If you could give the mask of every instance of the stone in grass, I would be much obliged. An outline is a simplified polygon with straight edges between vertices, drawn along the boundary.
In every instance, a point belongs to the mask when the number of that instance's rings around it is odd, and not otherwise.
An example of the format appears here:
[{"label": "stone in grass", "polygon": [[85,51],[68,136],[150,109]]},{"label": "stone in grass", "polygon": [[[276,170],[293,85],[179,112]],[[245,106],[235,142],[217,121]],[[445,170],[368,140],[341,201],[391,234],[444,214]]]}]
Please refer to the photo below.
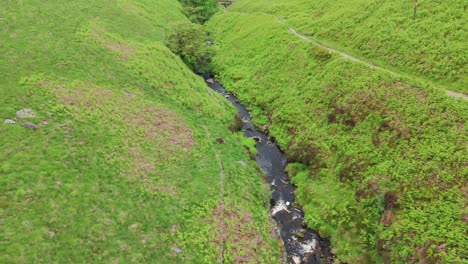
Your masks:
[{"label": "stone in grass", "polygon": [[177,254],[180,254],[182,251],[182,249],[178,248],[180,247],[175,246],[173,248],[172,246],[172,251]]},{"label": "stone in grass", "polygon": [[238,161],[238,164],[242,166],[247,166],[247,163],[243,161]]},{"label": "stone in grass", "polygon": [[30,122],[28,122],[22,125],[24,128],[36,130],[39,129],[39,126]]},{"label": "stone in grass", "polygon": [[221,138],[221,137],[217,137],[219,138],[216,138],[216,142],[220,144],[224,144],[224,139]]},{"label": "stone in grass", "polygon": [[37,117],[36,113],[31,109],[29,108],[25,108],[16,112],[16,114],[19,119],[28,118],[33,118]]},{"label": "stone in grass", "polygon": [[5,119],[4,124],[14,124],[17,123],[13,120],[9,119]]}]

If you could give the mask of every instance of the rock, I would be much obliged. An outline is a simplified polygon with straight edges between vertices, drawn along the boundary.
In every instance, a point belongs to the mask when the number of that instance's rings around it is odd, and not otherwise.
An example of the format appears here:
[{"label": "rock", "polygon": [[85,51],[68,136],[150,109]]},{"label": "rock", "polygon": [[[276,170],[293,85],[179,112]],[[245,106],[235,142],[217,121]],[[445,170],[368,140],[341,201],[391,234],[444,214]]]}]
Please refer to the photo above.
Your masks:
[{"label": "rock", "polygon": [[313,253],[317,248],[317,246],[318,244],[316,239],[311,239],[313,240],[309,240],[305,241],[301,244],[302,248],[302,252],[307,253]]},{"label": "rock", "polygon": [[216,137],[216,142],[220,144],[224,144],[225,143],[223,139],[219,137],[217,139]]},{"label": "rock", "polygon": [[208,83],[214,83],[214,80],[211,78],[210,78],[205,81]]},{"label": "rock", "polygon": [[293,256],[292,259],[293,262],[292,263],[296,264],[300,264],[301,262],[301,258],[297,256]]},{"label": "rock", "polygon": [[36,113],[31,109],[29,108],[25,108],[16,112],[17,117],[21,119],[26,118],[33,118],[37,117]]},{"label": "rock", "polygon": [[127,228],[130,230],[135,230],[141,225],[138,223],[134,223],[132,224]]},{"label": "rock", "polygon": [[261,138],[258,136],[253,136],[252,139],[253,139],[257,142],[261,142]]},{"label": "rock", "polygon": [[178,247],[174,246],[173,248],[172,246],[172,251],[177,254],[179,254],[183,251]]},{"label": "rock", "polygon": [[24,128],[36,130],[39,129],[39,126],[30,122],[28,122],[22,125]]},{"label": "rock", "polygon": [[242,161],[238,161],[238,164],[242,166],[248,166],[246,162]]},{"label": "rock", "polygon": [[16,122],[16,121],[9,119],[5,119],[4,124],[15,124]]},{"label": "rock", "polygon": [[289,213],[291,213],[290,212],[287,207],[287,206],[283,200],[279,200],[276,204],[271,210],[271,215],[274,216],[279,212],[281,211],[285,211]]},{"label": "rock", "polygon": [[56,232],[54,231],[48,231],[49,236],[52,238],[56,236]]}]

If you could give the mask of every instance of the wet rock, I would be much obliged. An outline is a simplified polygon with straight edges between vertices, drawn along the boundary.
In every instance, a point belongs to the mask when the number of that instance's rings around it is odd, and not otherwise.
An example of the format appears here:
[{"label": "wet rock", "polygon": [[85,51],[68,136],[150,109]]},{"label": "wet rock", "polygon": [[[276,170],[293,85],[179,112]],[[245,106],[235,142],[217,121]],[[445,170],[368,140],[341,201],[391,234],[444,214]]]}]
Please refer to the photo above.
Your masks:
[{"label": "wet rock", "polygon": [[182,249],[181,249],[178,247],[174,246],[173,248],[172,246],[172,251],[177,254],[178,254],[182,253]]},{"label": "wet rock", "polygon": [[9,119],[5,119],[4,124],[15,124],[16,122],[16,121]]},{"label": "wet rock", "polygon": [[252,139],[253,139],[257,142],[261,142],[261,138],[258,136],[253,136]]},{"label": "wet rock", "polygon": [[220,144],[224,144],[225,142],[223,138],[219,137],[217,139],[216,137],[216,142]]},{"label": "wet rock", "polygon": [[292,259],[293,262],[292,263],[296,264],[300,264],[301,262],[301,258],[297,256],[293,256]]},{"label": "wet rock", "polygon": [[214,83],[214,80],[211,78],[210,78],[205,81],[208,83]]},{"label": "wet rock", "polygon": [[19,119],[28,118],[33,118],[37,117],[36,113],[31,109],[29,108],[25,108],[16,112],[16,114]]},{"label": "wet rock", "polygon": [[238,164],[242,166],[248,166],[246,162],[242,161],[238,161]]},{"label": "wet rock", "polygon": [[302,251],[305,253],[314,253],[317,248],[318,242],[317,244],[317,240],[313,239],[312,240],[308,240],[301,244],[302,248]]},{"label": "wet rock", "polygon": [[32,129],[35,130],[39,129],[39,126],[30,122],[28,122],[24,124],[21,126],[28,129]]},{"label": "wet rock", "polygon": [[[269,129],[269,125],[267,124],[264,125],[260,127],[259,126],[259,130],[263,133],[268,133]],[[271,141],[267,141],[270,143],[268,144],[272,144]]]},{"label": "wet rock", "polygon": [[277,187],[276,182],[274,178],[271,183],[272,188],[273,187],[276,187],[276,185]]},{"label": "wet rock", "polygon": [[274,216],[279,212],[281,211],[285,211],[289,213],[290,211],[288,209],[286,204],[283,200],[279,200],[275,206],[271,209],[271,215]]}]

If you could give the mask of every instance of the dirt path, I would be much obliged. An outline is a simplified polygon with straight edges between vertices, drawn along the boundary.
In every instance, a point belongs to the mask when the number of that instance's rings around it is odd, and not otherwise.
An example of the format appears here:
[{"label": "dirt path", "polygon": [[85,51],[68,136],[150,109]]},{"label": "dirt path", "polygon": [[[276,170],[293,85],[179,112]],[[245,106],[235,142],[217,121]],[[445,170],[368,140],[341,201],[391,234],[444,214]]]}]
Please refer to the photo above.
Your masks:
[{"label": "dirt path", "polygon": [[[220,173],[219,171],[220,191],[220,206],[221,210],[220,215],[224,217],[220,220],[222,226],[226,226],[226,221],[224,218],[225,213],[224,196],[224,183],[225,173],[223,163],[221,158],[219,152],[214,143],[214,140],[211,135],[205,123],[202,121],[201,123],[204,128],[206,137],[210,143],[216,158],[219,167]],[[224,256],[225,248],[224,248],[226,237],[222,237],[221,240],[221,244],[219,256],[219,263],[224,263]]]},{"label": "dirt path", "polygon": [[[323,45],[299,33],[293,28],[288,26],[290,32],[300,38],[317,46],[327,50],[334,53],[338,54],[343,57],[352,61],[362,63],[370,67],[381,70],[389,72],[396,75],[400,75],[399,74],[390,70],[383,68],[377,66],[373,64],[359,59],[343,52],[334,49]],[[462,98],[466,100],[468,100],[468,95],[461,93],[446,90],[446,94],[447,96],[455,98]],[[283,23],[285,21],[279,20]]]}]

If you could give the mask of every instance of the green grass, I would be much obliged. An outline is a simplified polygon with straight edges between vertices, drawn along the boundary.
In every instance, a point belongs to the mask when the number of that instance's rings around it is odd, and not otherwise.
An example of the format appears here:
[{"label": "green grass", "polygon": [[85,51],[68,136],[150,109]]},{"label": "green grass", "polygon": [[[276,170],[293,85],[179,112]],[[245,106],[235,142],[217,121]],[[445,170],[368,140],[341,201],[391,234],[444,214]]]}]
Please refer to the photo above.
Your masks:
[{"label": "green grass", "polygon": [[[244,257],[255,263],[274,263],[279,261],[281,247],[270,231],[273,227],[267,216],[268,194],[255,165],[249,158],[242,144],[228,129],[235,111],[222,97],[211,93],[201,78],[193,74],[179,58],[163,45],[169,22],[186,20],[177,1],[162,0],[102,1],[70,1],[59,5],[53,1],[4,1],[0,6],[0,119],[0,216],[0,263],[82,263],[86,262],[145,263],[211,263],[219,261],[221,233],[227,230],[225,257],[228,263]],[[3,124],[3,119],[14,119],[16,111],[29,107],[38,114],[35,118],[20,120],[14,125]],[[224,196],[220,196],[220,170],[215,153],[219,155],[224,167]],[[21,126],[25,121],[41,125],[38,130],[29,130]],[[220,229],[220,221],[239,228]],[[224,137],[225,144],[216,144],[216,137]],[[172,246],[184,250],[179,254],[173,253]],[[238,160],[248,161],[248,166],[239,166]],[[226,208],[221,215],[219,208],[223,203]],[[256,236],[257,240],[237,239]]]},{"label": "green grass", "polygon": [[468,38],[464,28],[468,21],[464,13],[466,9],[466,4],[463,0],[449,1],[418,1],[417,16],[413,19],[414,1],[388,1],[384,3],[374,0],[329,1],[309,0],[295,0],[289,1],[271,0],[261,0],[257,1],[243,0],[232,6],[229,10],[243,12],[265,12],[276,16],[285,19],[286,23],[305,35],[310,36],[340,50],[345,51],[363,59],[396,71],[422,77],[434,81],[447,89],[468,93],[467,72],[467,63],[468,54],[465,47]]},{"label": "green grass", "polygon": [[[278,20],[276,16],[263,13],[245,13],[231,12],[214,16],[207,25],[216,46],[217,54],[213,59],[213,70],[228,90],[236,94],[240,100],[259,113],[252,120],[263,127],[267,116],[270,133],[285,151],[290,161],[304,164],[292,164],[288,168],[293,181],[298,187],[296,191],[298,200],[305,210],[305,219],[311,226],[330,238],[338,259],[350,263],[465,263],[468,251],[467,228],[467,196],[468,174],[466,167],[468,106],[464,100],[447,97],[444,91],[421,79],[395,75],[354,62],[315,46],[291,34],[286,25]],[[239,1],[230,9],[246,11],[248,5],[255,5],[254,1]],[[263,6],[267,11],[277,6],[273,3]]]}]

